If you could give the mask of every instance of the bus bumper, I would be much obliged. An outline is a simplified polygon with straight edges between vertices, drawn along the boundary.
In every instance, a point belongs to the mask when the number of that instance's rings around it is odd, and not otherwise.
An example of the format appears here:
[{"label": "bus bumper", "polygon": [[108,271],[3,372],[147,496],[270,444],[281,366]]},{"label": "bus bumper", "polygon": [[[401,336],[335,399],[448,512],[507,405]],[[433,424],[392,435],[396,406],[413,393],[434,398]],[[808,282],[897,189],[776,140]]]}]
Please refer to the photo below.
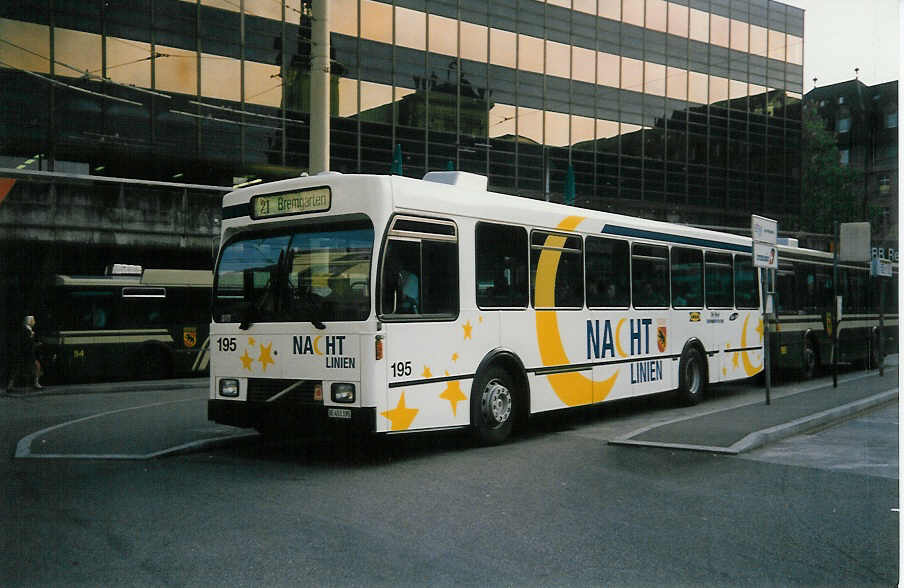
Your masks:
[{"label": "bus bumper", "polygon": [[212,399],[208,399],[208,420],[221,424],[244,428],[289,430],[298,432],[313,431],[325,431],[331,426],[345,426],[354,431],[371,434],[375,429],[375,408],[299,405],[288,405],[281,403],[265,403]]}]

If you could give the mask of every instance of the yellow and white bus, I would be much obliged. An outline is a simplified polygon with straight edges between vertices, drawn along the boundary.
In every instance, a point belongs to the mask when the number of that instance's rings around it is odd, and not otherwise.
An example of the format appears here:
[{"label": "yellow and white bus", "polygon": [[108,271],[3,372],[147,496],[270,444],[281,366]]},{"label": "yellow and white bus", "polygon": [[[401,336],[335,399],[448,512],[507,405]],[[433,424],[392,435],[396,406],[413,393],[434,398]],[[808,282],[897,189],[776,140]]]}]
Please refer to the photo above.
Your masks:
[{"label": "yellow and white bus", "polygon": [[763,324],[758,270],[752,266],[750,238],[488,192],[486,178],[462,172],[429,172],[423,180],[394,176],[323,174],[242,188],[224,196],[221,243],[214,279],[209,418],[216,422],[267,431],[344,420],[357,429],[379,434],[470,427],[484,443],[500,442],[531,414],[674,390],[688,403],[700,402],[707,384],[751,377],[763,370]]},{"label": "yellow and white bus", "polygon": [[45,301],[46,313],[39,317],[38,326],[43,346],[38,350],[49,382],[56,383],[134,379],[156,379],[207,375],[209,365],[208,336],[212,274],[211,270],[150,269],[124,264],[112,264],[104,276],[55,275]]}]

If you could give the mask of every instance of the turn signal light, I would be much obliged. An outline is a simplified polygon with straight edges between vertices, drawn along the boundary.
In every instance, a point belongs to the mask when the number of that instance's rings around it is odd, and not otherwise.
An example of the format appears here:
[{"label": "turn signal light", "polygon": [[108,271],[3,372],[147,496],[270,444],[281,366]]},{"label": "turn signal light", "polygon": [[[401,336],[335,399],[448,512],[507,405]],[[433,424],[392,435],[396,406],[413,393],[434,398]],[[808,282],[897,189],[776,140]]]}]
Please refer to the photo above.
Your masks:
[{"label": "turn signal light", "polygon": [[383,360],[383,335],[375,335],[375,360]]}]

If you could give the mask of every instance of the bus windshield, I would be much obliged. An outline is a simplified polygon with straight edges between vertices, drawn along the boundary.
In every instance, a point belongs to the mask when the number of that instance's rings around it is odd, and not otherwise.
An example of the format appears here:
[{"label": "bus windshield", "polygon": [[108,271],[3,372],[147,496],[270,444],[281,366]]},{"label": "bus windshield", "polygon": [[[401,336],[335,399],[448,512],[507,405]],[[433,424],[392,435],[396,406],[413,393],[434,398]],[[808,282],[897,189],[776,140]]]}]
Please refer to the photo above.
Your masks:
[{"label": "bus windshield", "polygon": [[240,322],[245,328],[254,322],[279,322],[310,321],[320,328],[326,321],[363,321],[371,314],[369,277],[374,238],[373,224],[368,220],[309,225],[271,232],[240,236],[223,246],[216,274],[213,299],[213,314],[215,322]]}]

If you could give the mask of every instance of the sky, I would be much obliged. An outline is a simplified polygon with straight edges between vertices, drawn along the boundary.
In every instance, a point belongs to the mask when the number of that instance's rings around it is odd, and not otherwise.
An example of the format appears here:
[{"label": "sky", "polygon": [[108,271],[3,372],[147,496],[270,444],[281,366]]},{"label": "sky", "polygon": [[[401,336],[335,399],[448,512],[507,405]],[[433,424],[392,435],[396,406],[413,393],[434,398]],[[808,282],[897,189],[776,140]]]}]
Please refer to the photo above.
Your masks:
[{"label": "sky", "polygon": [[816,86],[824,86],[852,79],[855,75],[854,67],[860,67],[859,79],[868,85],[899,79],[901,56],[900,38],[902,23],[899,17],[899,0],[781,0],[782,2],[805,10],[804,46],[804,91],[808,92],[814,88],[813,77],[818,78]]}]

